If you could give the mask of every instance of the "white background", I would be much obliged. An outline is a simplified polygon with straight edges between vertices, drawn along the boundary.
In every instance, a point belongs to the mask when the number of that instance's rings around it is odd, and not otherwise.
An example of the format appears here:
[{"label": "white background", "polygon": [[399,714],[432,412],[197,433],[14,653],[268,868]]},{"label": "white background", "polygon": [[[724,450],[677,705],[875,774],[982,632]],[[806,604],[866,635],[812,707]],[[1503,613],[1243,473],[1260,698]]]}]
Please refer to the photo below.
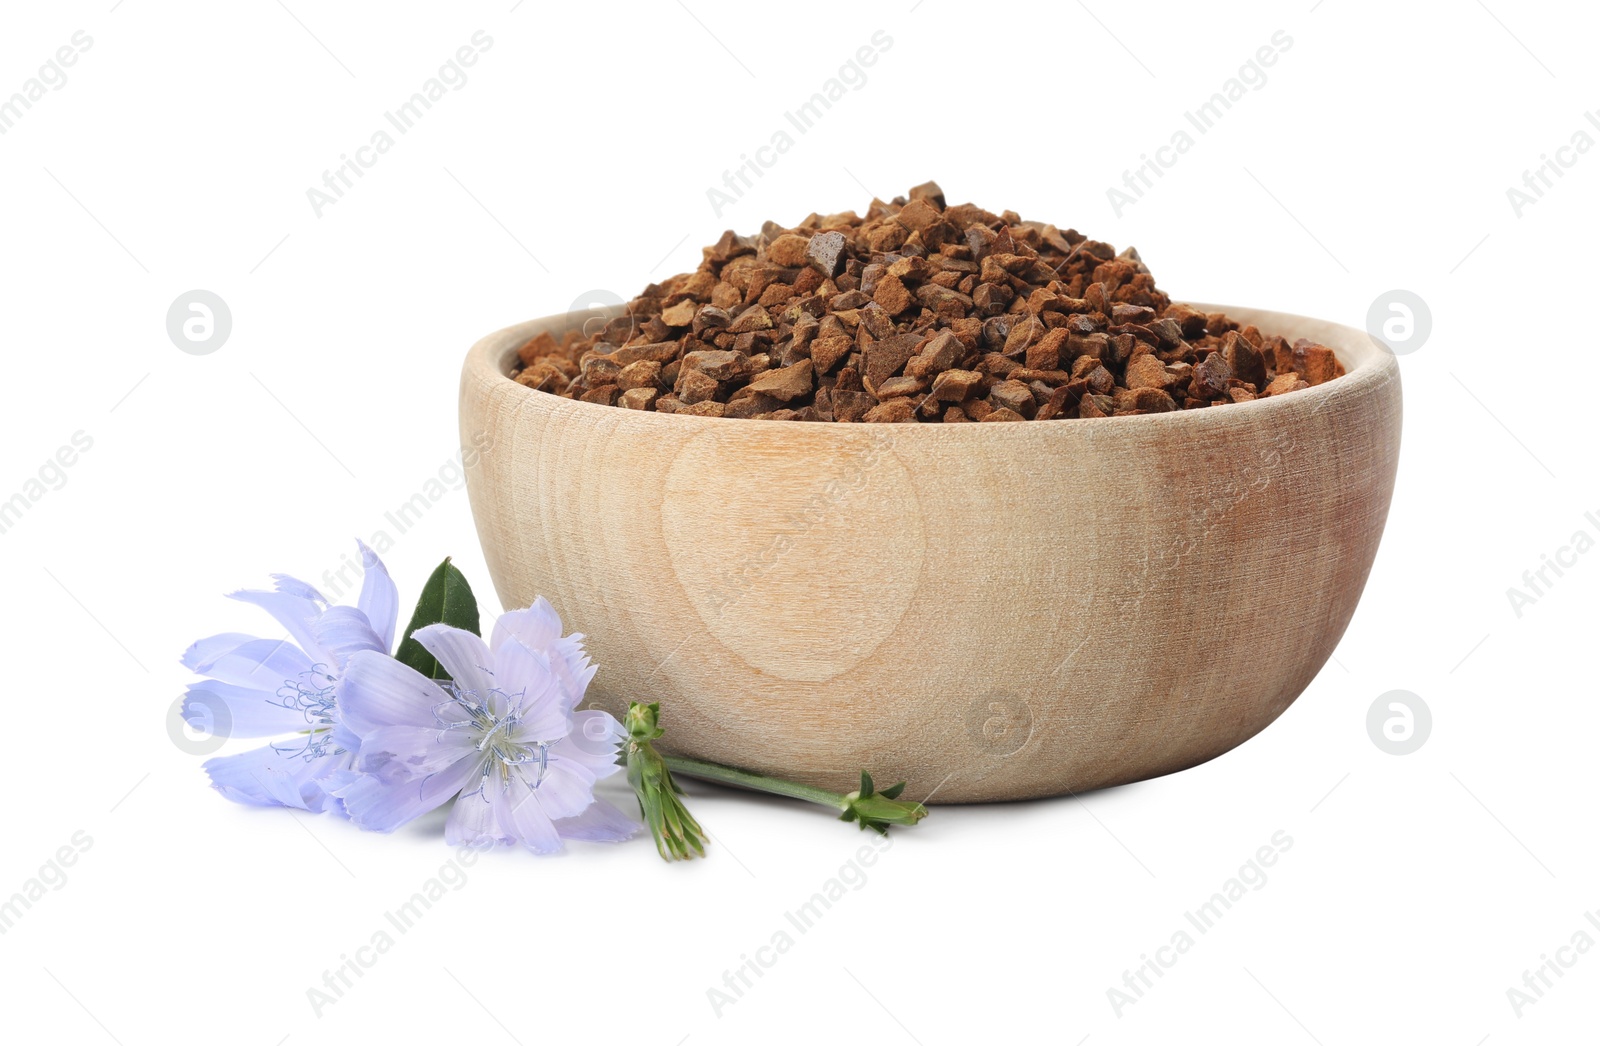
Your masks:
[{"label": "white background", "polygon": [[[77,831],[93,845],[0,940],[0,1015],[7,1040],[141,1043],[431,1041],[803,1042],[825,1035],[925,1046],[1023,1036],[1062,1043],[1550,1043],[1592,1039],[1600,953],[1587,953],[1520,1016],[1506,994],[1600,910],[1591,771],[1597,727],[1592,651],[1600,554],[1585,555],[1519,616],[1506,593],[1600,514],[1593,458],[1593,249],[1600,156],[1586,154],[1519,217],[1506,195],[1597,108],[1593,15],[1575,4],[1357,2],[1042,5],[657,3],[652,5],[179,3],[100,0],[11,9],[0,37],[0,97],[16,90],[80,29],[93,46],[0,140],[4,374],[0,500],[17,492],[80,429],[94,444],[1,540],[8,677],[0,898],[24,886]],[[196,636],[272,624],[220,594],[283,570],[318,582],[456,453],[455,395],[461,354],[482,333],[690,268],[722,230],[855,207],[933,177],[950,195],[1136,246],[1173,296],[1313,314],[1359,327],[1376,297],[1403,287],[1430,304],[1432,336],[1404,358],[1405,447],[1389,526],[1363,601],[1334,659],[1281,720],[1234,752],[1187,773],[1074,799],[936,810],[720,1017],[707,997],[867,840],[814,810],[693,785],[693,807],[717,840],[710,860],[668,867],[648,843],[490,856],[319,1017],[306,995],[451,857],[436,820],[384,838],[326,817],[244,809],[222,800],[168,731],[171,704],[189,678],[176,657]],[[480,28],[494,41],[469,75],[320,218],[305,195]],[[1120,217],[1106,194],[1280,28],[1294,40],[1267,77]],[[868,75],[721,217],[706,195],[881,28],[893,42]],[[1117,1012],[1106,995],[1279,830],[1294,840],[1266,877],[1134,1004]],[[387,555],[406,602],[446,553],[490,594],[465,495],[451,490]],[[1367,708],[1395,688],[1417,693],[1433,710],[1433,735],[1414,755],[1392,756],[1368,739]],[[165,332],[169,304],[196,287],[226,299],[234,329],[214,354],[181,353]]]}]

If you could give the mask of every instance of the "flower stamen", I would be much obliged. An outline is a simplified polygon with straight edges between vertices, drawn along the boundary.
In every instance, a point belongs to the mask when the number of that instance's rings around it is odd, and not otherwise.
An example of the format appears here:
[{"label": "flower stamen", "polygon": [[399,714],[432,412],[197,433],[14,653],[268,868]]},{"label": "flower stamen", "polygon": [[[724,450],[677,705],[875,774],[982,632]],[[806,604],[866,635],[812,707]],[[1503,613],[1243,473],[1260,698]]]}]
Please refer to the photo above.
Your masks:
[{"label": "flower stamen", "polygon": [[335,692],[336,678],[327,672],[327,666],[319,663],[294,679],[286,679],[276,694],[279,706],[301,713],[310,728],[297,736],[303,739],[299,745],[271,743],[272,750],[284,756],[300,755],[307,762],[329,755],[342,755],[346,750],[334,742],[332,728],[336,715]]},{"label": "flower stamen", "polygon": [[[439,681],[439,686],[449,697],[433,708],[433,716],[441,729],[440,740],[450,731],[464,729],[477,736],[474,745],[475,750],[487,756],[481,770],[479,787],[466,795],[480,795],[487,801],[490,774],[500,773],[502,792],[509,791],[514,768],[533,765],[537,768],[535,774],[517,773],[531,789],[537,789],[545,776],[549,765],[549,748],[557,742],[516,740],[514,733],[523,720],[526,691],[511,695],[497,688],[482,692],[462,689],[452,681]],[[495,714],[496,705],[509,709],[503,714]]]}]

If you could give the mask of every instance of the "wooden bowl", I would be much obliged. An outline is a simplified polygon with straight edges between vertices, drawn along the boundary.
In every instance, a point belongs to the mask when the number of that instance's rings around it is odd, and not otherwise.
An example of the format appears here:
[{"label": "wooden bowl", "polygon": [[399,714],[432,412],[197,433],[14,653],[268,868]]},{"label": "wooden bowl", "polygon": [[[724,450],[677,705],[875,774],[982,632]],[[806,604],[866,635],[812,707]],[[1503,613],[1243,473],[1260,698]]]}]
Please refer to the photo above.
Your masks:
[{"label": "wooden bowl", "polygon": [[1401,433],[1401,390],[1396,360],[1361,331],[1313,319],[1246,308],[1201,305],[1272,333],[1333,346],[1349,373],[1310,390],[1232,406],[1112,419],[964,425],[795,423],[676,416],[584,403],[526,389],[508,378],[517,347],[539,331],[561,332],[584,316],[547,316],[488,335],[469,351],[460,388],[463,445],[489,444],[468,474],[469,495],[490,573],[505,608],[548,596],[570,629],[584,633],[599,668],[589,695],[619,717],[630,699],[661,701],[668,750],[847,791],[864,767],[880,782],[909,781],[907,796],[951,803],[1051,796],[1165,775],[1206,761],[1249,739],[1283,712],[1325,664],[1351,618],[1374,558],[1391,500]]}]

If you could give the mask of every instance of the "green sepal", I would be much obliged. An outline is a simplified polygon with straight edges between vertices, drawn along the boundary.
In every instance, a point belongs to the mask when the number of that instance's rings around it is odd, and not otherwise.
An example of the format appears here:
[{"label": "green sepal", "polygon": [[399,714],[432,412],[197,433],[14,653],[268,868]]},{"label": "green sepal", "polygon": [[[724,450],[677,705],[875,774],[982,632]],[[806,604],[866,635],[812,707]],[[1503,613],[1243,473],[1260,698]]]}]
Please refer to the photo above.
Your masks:
[{"label": "green sepal", "polygon": [[685,793],[674,779],[662,756],[654,748],[652,742],[665,733],[659,725],[659,704],[631,702],[623,724],[630,737],[624,748],[628,779],[635,792],[643,819],[650,830],[660,856],[665,860],[686,860],[696,855],[704,857],[707,835],[678,797]]},{"label": "green sepal", "polygon": [[870,829],[886,835],[889,825],[915,825],[927,815],[927,808],[919,803],[898,800],[906,782],[900,782],[881,792],[874,792],[871,776],[863,769],[861,776],[861,788],[859,792],[843,797],[845,805],[841,820],[856,820],[863,830]]}]

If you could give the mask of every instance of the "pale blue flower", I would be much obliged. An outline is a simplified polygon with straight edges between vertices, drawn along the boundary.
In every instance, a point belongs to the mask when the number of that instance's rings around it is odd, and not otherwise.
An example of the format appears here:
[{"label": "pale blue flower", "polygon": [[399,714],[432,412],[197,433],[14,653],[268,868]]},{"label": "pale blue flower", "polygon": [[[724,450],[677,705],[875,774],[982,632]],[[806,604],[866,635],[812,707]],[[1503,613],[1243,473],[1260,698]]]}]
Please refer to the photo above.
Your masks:
[{"label": "pale blue flower", "polygon": [[273,575],[274,589],[239,591],[229,597],[266,609],[289,634],[285,639],[263,639],[240,633],[224,633],[197,641],[183,655],[182,664],[209,679],[188,685],[181,713],[190,726],[228,737],[288,737],[255,750],[211,759],[203,765],[215,788],[231,800],[252,805],[289,807],[314,811],[340,808],[325,790],[331,775],[352,766],[357,740],[341,723],[335,688],[352,655],[362,651],[384,656],[393,646],[399,608],[397,590],[378,556],[358,541],[365,573],[356,606],[332,606],[314,587],[285,575]]},{"label": "pale blue flower", "polygon": [[361,739],[353,773],[340,774],[341,783],[331,786],[357,826],[388,832],[454,800],[445,835],[450,844],[519,843],[538,854],[561,850],[563,839],[618,841],[633,836],[640,827],[612,804],[593,795],[595,782],[620,770],[616,752],[626,733],[606,711],[576,709],[595,670],[583,650],[581,635],[562,636],[560,618],[542,597],[533,607],[501,616],[487,644],[471,632],[439,624],[416,630],[414,636],[452,678],[439,683],[378,652],[353,654],[336,691],[344,725]]}]

